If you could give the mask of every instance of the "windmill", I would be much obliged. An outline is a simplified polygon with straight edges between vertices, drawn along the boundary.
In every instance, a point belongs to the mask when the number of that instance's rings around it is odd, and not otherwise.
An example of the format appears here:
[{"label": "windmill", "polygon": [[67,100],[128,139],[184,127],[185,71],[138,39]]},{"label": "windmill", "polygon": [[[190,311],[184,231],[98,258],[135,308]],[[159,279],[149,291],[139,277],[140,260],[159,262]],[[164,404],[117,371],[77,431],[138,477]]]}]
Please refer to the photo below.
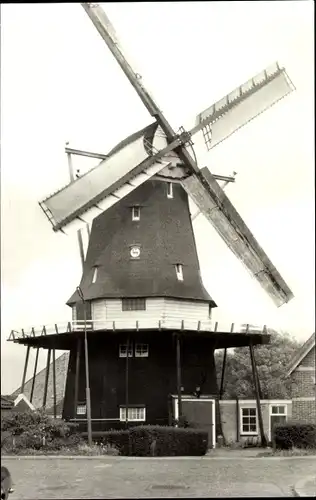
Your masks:
[{"label": "windmill", "polygon": [[[142,78],[129,63],[107,16],[98,4],[82,3],[84,9],[132,85],[152,118],[152,123],[125,139],[105,155],[66,149],[67,154],[81,154],[102,160],[97,165],[39,203],[55,230],[69,234],[92,223],[80,285],[67,302],[73,309],[73,322],[56,335],[24,336],[14,340],[29,345],[71,350],[64,406],[64,418],[91,423],[89,392],[91,386],[91,411],[95,429],[104,428],[105,423],[137,421],[159,423],[168,421],[167,402],[169,395],[174,414],[181,416],[186,394],[200,393],[217,398],[217,387],[214,363],[214,349],[250,345],[260,430],[264,440],[259,397],[260,390],[253,354],[253,345],[268,341],[267,335],[247,331],[234,332],[234,325],[229,333],[220,331],[211,322],[211,313],[216,304],[204,287],[201,278],[193,231],[189,197],[253,277],[263,288],[277,306],[287,303],[294,295],[218,183],[234,181],[234,177],[214,175],[205,167],[200,169],[191,154],[194,150],[192,139],[196,133],[202,133],[206,147],[210,150],[292,91],[294,87],[285,70],[276,63],[267,68],[197,115],[196,124],[188,131],[181,129],[177,134],[143,84]],[[80,362],[83,324],[86,341],[89,328],[89,357],[85,341],[85,363]],[[121,358],[125,359],[125,373],[123,380],[118,370]],[[91,371],[86,373],[86,398],[83,393],[84,365],[88,371],[88,358]],[[177,368],[174,374],[171,354],[175,351]],[[155,395],[148,385],[148,380],[155,385]]]}]

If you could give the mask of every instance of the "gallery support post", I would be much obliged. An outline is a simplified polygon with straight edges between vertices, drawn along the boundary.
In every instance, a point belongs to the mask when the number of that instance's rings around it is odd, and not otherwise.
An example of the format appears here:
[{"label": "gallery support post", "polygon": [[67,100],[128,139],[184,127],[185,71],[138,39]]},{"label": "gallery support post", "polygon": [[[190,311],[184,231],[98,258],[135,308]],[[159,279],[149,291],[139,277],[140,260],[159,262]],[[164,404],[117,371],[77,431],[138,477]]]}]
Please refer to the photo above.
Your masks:
[{"label": "gallery support post", "polygon": [[87,420],[88,442],[89,446],[92,446],[92,433],[91,410],[91,397],[90,393],[89,374],[89,362],[88,353],[87,330],[86,306],[86,303],[81,288],[77,286],[77,291],[83,303],[84,325],[84,332],[85,362],[85,366],[86,388],[86,402]]}]

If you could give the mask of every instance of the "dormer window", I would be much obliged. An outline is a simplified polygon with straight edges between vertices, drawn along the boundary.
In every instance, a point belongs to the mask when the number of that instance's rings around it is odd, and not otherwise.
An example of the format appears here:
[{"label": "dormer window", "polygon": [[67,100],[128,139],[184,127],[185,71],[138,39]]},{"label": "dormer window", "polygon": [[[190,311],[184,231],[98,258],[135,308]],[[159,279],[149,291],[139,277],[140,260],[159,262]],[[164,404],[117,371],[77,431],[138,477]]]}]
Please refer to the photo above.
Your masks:
[{"label": "dormer window", "polygon": [[176,264],[175,266],[177,278],[179,281],[183,281],[183,269],[181,264]]},{"label": "dormer window", "polygon": [[140,207],[138,206],[133,206],[132,209],[132,220],[135,221],[139,221],[140,219]]},{"label": "dormer window", "polygon": [[173,184],[170,182],[168,182],[167,185],[167,198],[171,199],[172,197],[173,199]]},{"label": "dormer window", "polygon": [[97,279],[98,272],[98,268],[96,265],[93,269],[92,283],[95,283]]}]

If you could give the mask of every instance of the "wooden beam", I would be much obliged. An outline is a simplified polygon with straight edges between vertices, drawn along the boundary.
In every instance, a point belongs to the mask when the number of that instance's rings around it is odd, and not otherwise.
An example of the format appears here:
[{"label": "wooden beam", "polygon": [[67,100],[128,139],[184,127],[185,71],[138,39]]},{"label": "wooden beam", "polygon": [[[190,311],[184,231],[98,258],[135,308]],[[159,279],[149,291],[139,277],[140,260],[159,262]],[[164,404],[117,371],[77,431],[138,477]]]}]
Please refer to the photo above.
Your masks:
[{"label": "wooden beam", "polygon": [[128,418],[129,398],[129,354],[130,338],[128,334],[127,338],[126,343],[127,350],[126,355],[125,378],[125,410],[126,414],[125,425],[127,429],[128,427]]},{"label": "wooden beam", "polygon": [[32,403],[33,399],[34,391],[36,376],[38,362],[39,352],[39,348],[37,348],[36,351],[36,355],[34,367],[32,382],[30,398],[30,402]]},{"label": "wooden beam", "polygon": [[89,373],[89,359],[88,352],[87,329],[86,306],[82,291],[78,286],[77,290],[80,291],[80,297],[83,303],[84,319],[84,337],[85,359],[85,363],[86,385],[86,400],[87,418],[87,422],[88,442],[89,446],[92,446],[92,431],[91,408],[91,396],[90,392]]},{"label": "wooden beam", "polygon": [[[84,252],[82,234],[80,228],[77,232],[77,235],[79,250],[82,267],[83,270],[84,264]],[[68,165],[70,181],[72,182],[75,180],[72,162],[72,158],[70,153],[67,153],[68,161]]]},{"label": "wooden beam", "polygon": [[227,348],[225,348],[224,351],[223,363],[222,366],[221,381],[219,397],[220,401],[221,400],[223,395],[224,389],[224,380],[225,374],[226,362],[227,352]]},{"label": "wooden beam", "polygon": [[57,416],[57,409],[56,390],[56,363],[55,354],[55,350],[54,348],[52,353],[53,355],[53,403],[54,417],[56,420]]},{"label": "wooden beam", "polygon": [[108,155],[104,154],[81,150],[71,148],[66,146],[65,148],[65,152],[68,154],[77,155],[81,156],[94,158],[102,160],[104,160],[108,158]]},{"label": "wooden beam", "polygon": [[79,384],[80,368],[80,364],[81,344],[81,339],[79,338],[78,337],[77,344],[76,358],[75,377],[74,400],[74,418],[76,418],[77,414],[77,409],[79,393]]},{"label": "wooden beam", "polygon": [[253,379],[255,391],[256,403],[257,411],[259,426],[261,442],[261,446],[263,447],[267,447],[267,443],[266,436],[265,437],[263,422],[262,413],[260,401],[259,391],[258,380],[256,374],[256,372],[254,350],[252,342],[250,340],[250,353],[252,369]]},{"label": "wooden beam", "polygon": [[47,394],[49,377],[50,363],[51,353],[51,349],[48,349],[46,366],[45,379],[44,388],[43,401],[42,408],[44,409],[46,408],[47,398]]},{"label": "wooden beam", "polygon": [[240,410],[239,399],[240,398],[236,397],[236,417],[237,437],[237,442],[241,441],[240,440]]},{"label": "wooden beam", "polygon": [[29,344],[27,347],[27,349],[25,361],[23,373],[21,387],[21,393],[24,393],[25,383],[27,371],[29,358],[30,348]]},{"label": "wooden beam", "polygon": [[178,421],[182,416],[182,390],[181,392],[182,384],[181,362],[181,353],[180,336],[178,333],[176,336],[176,363],[177,371],[176,369],[177,377],[177,384],[178,406]]},{"label": "wooden beam", "polygon": [[248,271],[260,284],[277,306],[287,302],[293,297],[293,294],[267,255],[261,247],[231,202],[207,168],[203,168],[197,175],[192,175],[181,181],[182,185],[199,209],[213,226],[229,248],[244,265]]}]

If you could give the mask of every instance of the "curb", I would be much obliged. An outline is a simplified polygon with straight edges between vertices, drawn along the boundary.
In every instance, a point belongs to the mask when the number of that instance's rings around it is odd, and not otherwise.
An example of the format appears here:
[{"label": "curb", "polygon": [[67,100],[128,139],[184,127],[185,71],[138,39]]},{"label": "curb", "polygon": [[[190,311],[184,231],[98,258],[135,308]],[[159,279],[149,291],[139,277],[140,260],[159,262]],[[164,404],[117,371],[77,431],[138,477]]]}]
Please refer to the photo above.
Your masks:
[{"label": "curb", "polygon": [[296,483],[292,489],[293,491],[294,496],[299,497],[309,497],[314,495],[311,492],[311,486],[309,486],[309,490],[307,487],[308,483],[315,483],[315,490],[314,494],[316,495],[316,475],[312,475],[304,478],[300,480]]},{"label": "curb", "polygon": [[[254,457],[253,456],[249,457],[237,456],[232,457],[200,456],[175,456],[171,457],[165,456],[151,457],[121,456],[101,455],[91,456],[73,455],[75,456],[67,455],[33,455],[35,456],[27,455],[26,456],[20,455],[11,456],[1,455],[1,461],[10,460],[51,460],[55,459],[70,460],[113,460],[111,461],[120,460],[137,460],[139,461],[144,460],[148,461],[153,460],[222,460],[249,460],[253,461]],[[293,460],[316,459],[316,455],[308,455],[306,456],[273,457],[260,457],[260,460]],[[305,480],[308,481],[313,480],[314,476],[311,476]]]}]

